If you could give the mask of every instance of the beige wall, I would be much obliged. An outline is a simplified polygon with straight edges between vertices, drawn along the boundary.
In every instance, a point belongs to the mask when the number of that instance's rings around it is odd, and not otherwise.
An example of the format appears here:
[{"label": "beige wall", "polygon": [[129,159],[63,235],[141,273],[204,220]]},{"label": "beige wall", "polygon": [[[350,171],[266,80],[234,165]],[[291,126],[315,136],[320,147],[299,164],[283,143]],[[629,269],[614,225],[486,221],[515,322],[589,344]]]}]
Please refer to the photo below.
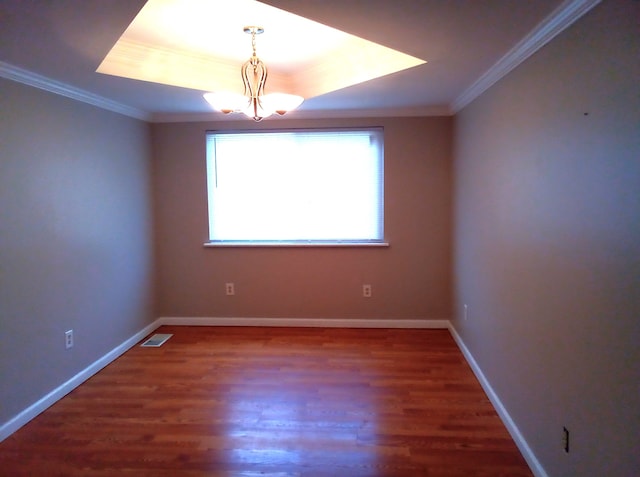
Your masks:
[{"label": "beige wall", "polygon": [[[145,123],[0,78],[0,425],[34,403],[139,331],[153,320],[153,298],[149,127]],[[64,331],[74,329],[75,345],[70,351],[64,348]]]},{"label": "beige wall", "polygon": [[[456,116],[455,149],[455,238],[456,328],[549,476],[634,476],[640,473],[640,121],[640,29],[640,3],[626,0],[606,0]],[[562,451],[561,436],[563,425],[571,431],[571,453]],[[461,305],[469,305],[468,319],[464,322]]]},{"label": "beige wall", "polygon": [[[155,220],[158,273],[158,308],[160,316],[199,317],[374,318],[397,319],[449,319],[451,311],[450,271],[451,241],[450,176],[451,118],[310,121],[272,120],[258,124],[250,122],[158,124],[152,125],[156,214]],[[392,246],[385,248],[203,248],[208,236],[205,166],[205,133],[207,129],[302,127],[326,127],[331,126],[383,126],[385,131],[385,235]],[[233,298],[224,295],[224,282],[235,282],[236,294]],[[363,299],[361,287],[363,283],[373,284],[373,298]]]}]

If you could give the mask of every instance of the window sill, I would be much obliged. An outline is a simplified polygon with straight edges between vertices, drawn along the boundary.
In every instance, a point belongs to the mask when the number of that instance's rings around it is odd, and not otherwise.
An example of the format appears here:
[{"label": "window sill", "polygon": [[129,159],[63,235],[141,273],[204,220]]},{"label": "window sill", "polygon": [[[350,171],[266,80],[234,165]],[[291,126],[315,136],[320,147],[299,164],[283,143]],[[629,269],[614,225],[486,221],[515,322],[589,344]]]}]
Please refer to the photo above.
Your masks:
[{"label": "window sill", "polygon": [[309,247],[313,248],[320,247],[324,248],[328,247],[332,248],[357,247],[363,247],[367,248],[372,247],[388,247],[391,245],[387,242],[361,242],[355,241],[351,242],[347,241],[343,242],[320,242],[272,241],[267,241],[263,242],[257,241],[222,241],[220,242],[204,242],[204,247],[222,248],[245,247],[265,247],[269,248],[274,247]]}]

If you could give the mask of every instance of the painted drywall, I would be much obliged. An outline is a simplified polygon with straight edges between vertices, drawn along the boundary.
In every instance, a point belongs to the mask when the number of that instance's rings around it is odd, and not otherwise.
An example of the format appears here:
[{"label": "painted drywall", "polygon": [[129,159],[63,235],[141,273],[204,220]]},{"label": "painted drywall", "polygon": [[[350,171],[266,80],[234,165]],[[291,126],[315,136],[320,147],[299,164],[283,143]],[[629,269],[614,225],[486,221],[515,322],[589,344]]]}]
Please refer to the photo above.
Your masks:
[{"label": "painted drywall", "polygon": [[[640,236],[640,28],[640,1],[606,0],[457,115],[454,136],[455,327],[549,476],[634,476],[640,473]],[[570,453],[562,449],[562,426],[570,430]],[[462,305],[469,305],[466,322]]]},{"label": "painted drywall", "polygon": [[[448,319],[451,312],[451,118],[433,118],[357,119],[302,121],[279,119],[261,122],[235,121],[223,123],[185,123],[153,124],[152,129],[154,165],[155,225],[158,274],[158,308],[160,316],[183,317],[245,317],[391,319]],[[356,126],[384,126],[385,157],[385,235],[391,245],[387,248],[203,248],[208,238],[205,148],[206,130],[249,128],[349,127]],[[225,282],[235,282],[235,295],[231,297],[225,295]],[[373,297],[362,298],[362,286],[372,284]]]},{"label": "painted drywall", "polygon": [[[0,80],[0,424],[4,423],[91,364],[153,321],[153,288],[149,126],[142,122],[7,80]],[[65,350],[64,331],[74,329],[75,343],[73,349]]]}]

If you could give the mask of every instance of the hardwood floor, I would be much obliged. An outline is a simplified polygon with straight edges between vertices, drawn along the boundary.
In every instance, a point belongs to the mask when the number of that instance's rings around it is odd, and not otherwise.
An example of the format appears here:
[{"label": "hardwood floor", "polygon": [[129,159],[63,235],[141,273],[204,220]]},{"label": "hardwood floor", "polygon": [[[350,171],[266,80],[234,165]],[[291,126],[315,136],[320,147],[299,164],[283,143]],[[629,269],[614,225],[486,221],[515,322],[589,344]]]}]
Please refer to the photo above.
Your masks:
[{"label": "hardwood floor", "polygon": [[531,476],[532,474],[447,330],[390,330],[368,329],[164,327],[155,332],[175,334],[162,348],[135,347],[0,444],[0,475],[21,476],[283,476]]}]

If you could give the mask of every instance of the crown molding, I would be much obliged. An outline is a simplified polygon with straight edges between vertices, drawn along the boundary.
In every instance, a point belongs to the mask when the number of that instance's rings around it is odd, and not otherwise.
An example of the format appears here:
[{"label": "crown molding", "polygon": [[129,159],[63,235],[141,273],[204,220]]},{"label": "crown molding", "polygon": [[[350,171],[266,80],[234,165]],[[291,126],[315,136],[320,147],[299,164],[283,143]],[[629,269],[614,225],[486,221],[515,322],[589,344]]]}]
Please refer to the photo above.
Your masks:
[{"label": "crown molding", "polygon": [[57,81],[2,61],[0,61],[0,77],[27,85],[82,102],[107,110],[145,121],[149,119],[149,114],[140,110],[108,99]]},{"label": "crown molding", "polygon": [[460,111],[488,89],[531,56],[555,37],[598,4],[602,0],[566,0],[548,16],[467,89],[452,103],[451,108],[454,114]]}]

